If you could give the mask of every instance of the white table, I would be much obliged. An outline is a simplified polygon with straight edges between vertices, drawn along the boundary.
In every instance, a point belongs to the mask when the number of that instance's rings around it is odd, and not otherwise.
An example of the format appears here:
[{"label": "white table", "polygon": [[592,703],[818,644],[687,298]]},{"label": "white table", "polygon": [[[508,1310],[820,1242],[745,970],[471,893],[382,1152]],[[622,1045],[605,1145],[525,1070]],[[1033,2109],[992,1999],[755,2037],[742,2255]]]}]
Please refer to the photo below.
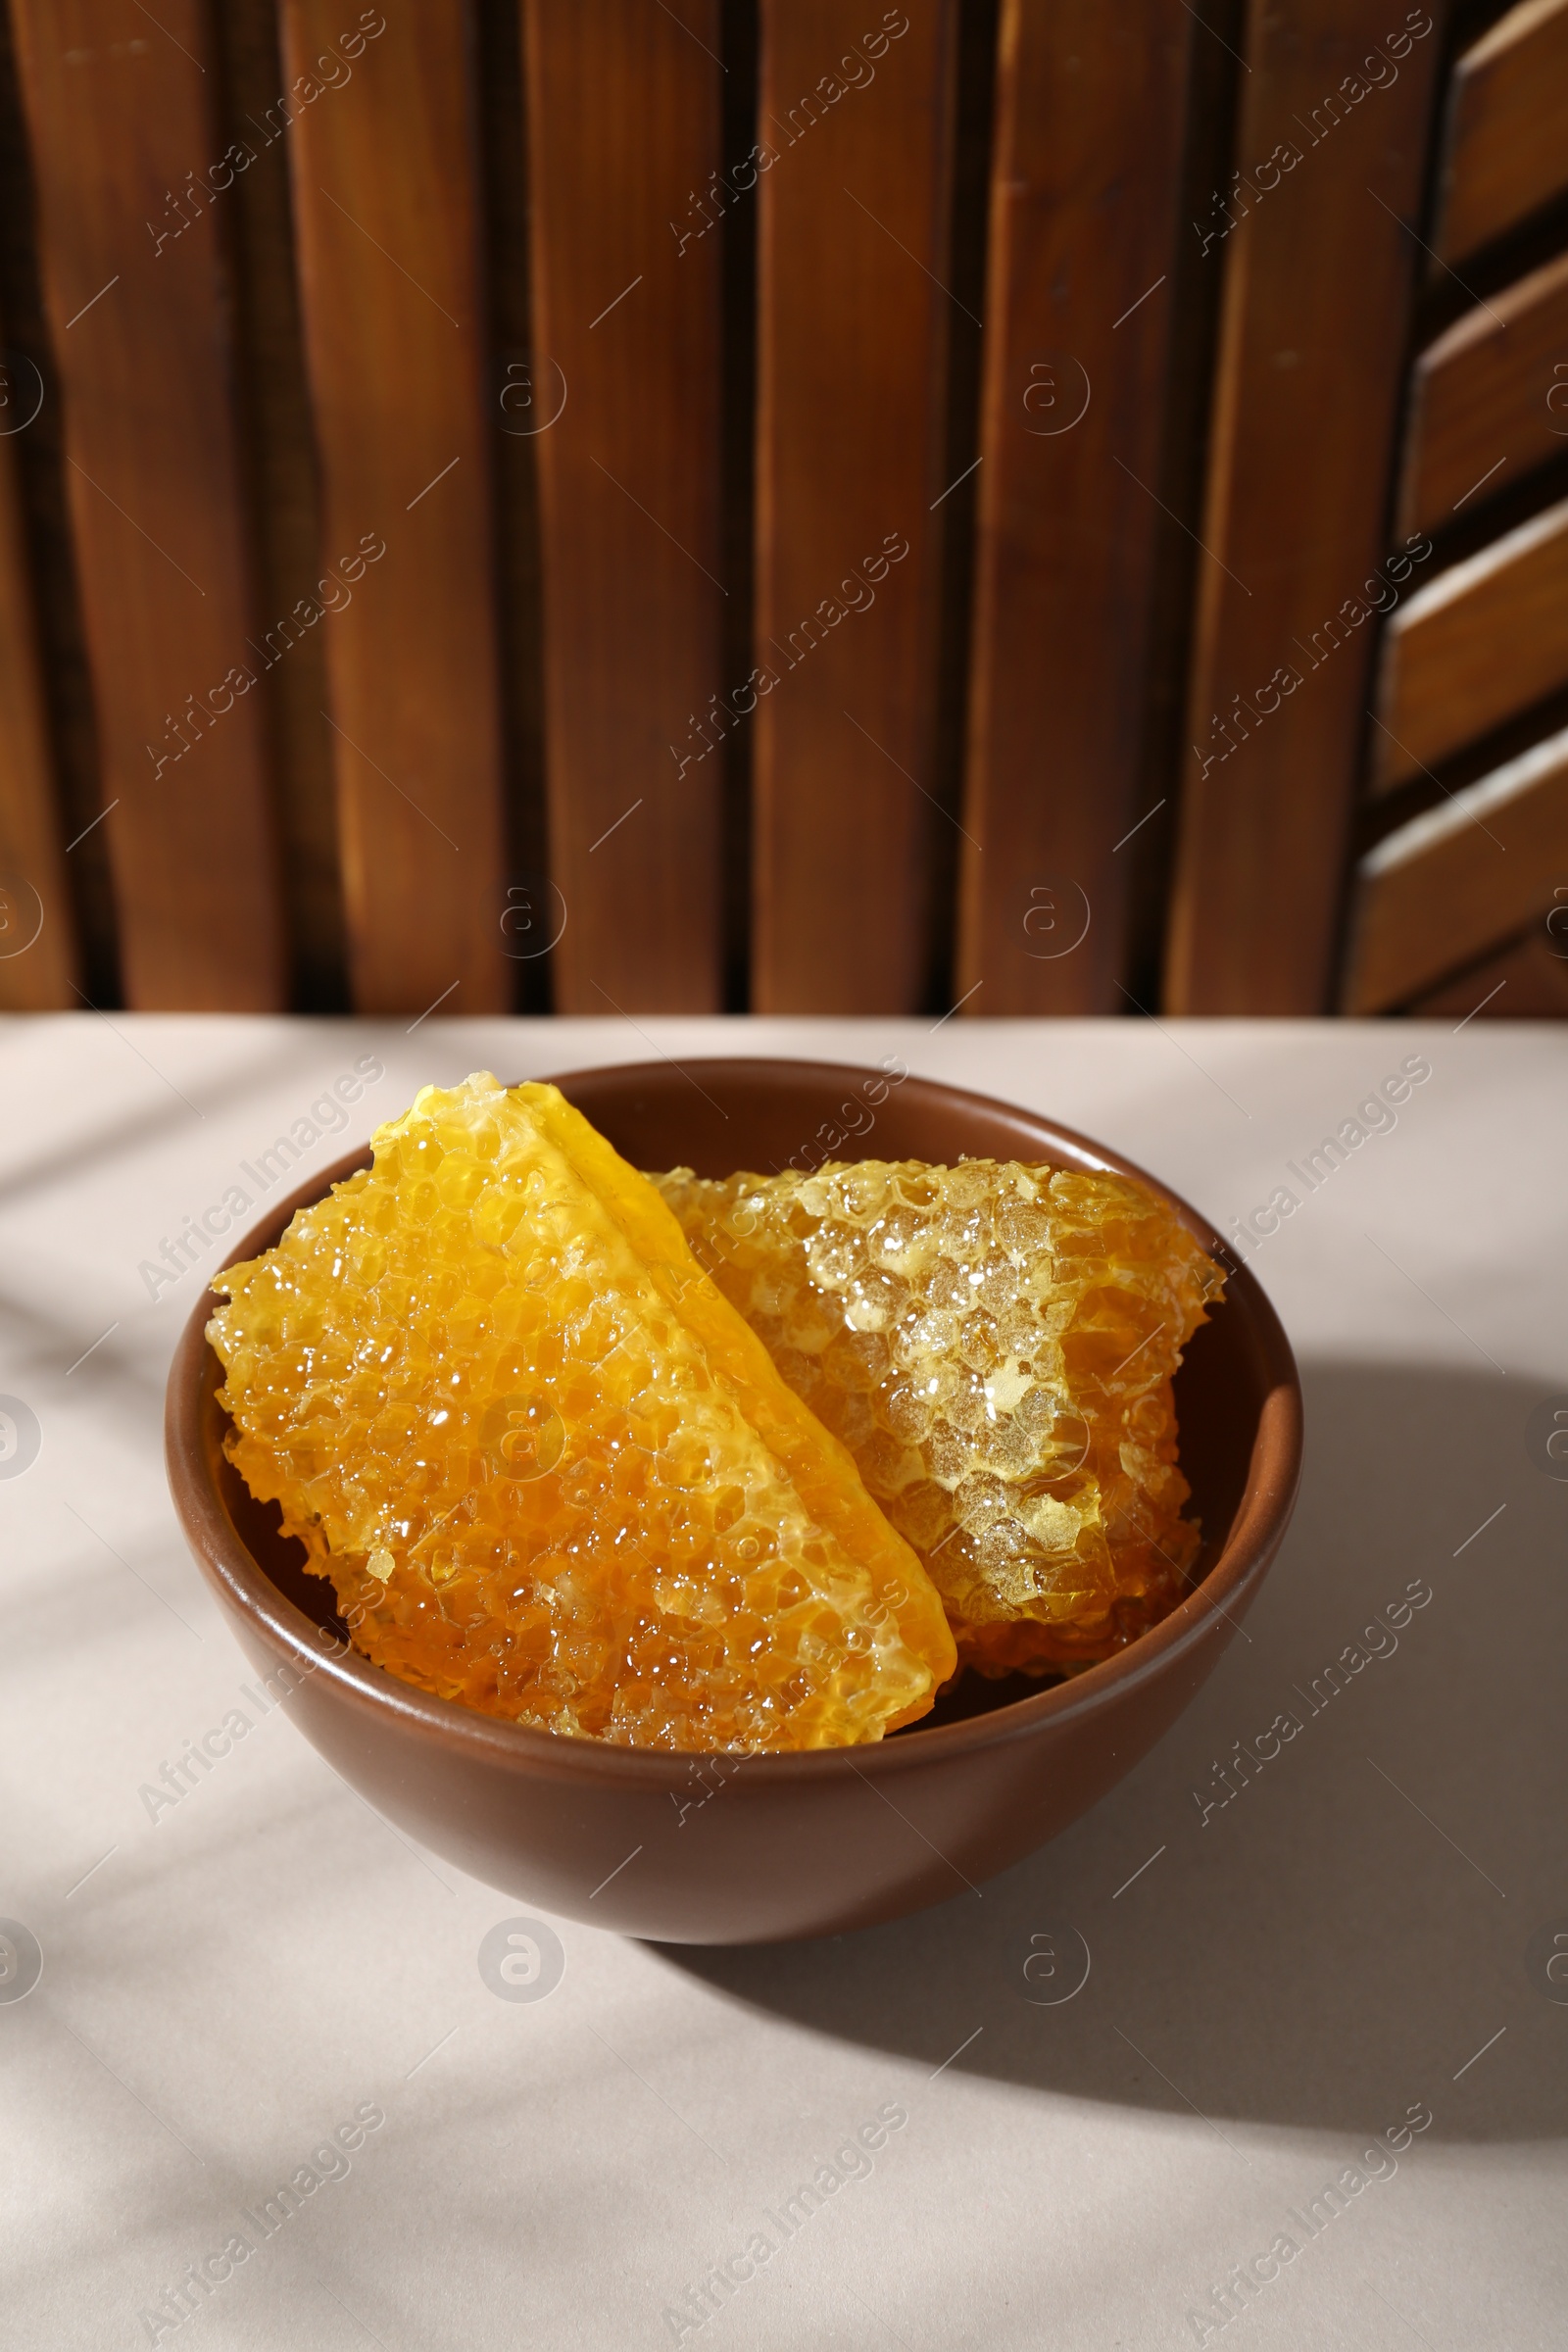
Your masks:
[{"label": "white table", "polygon": [[[1564,1835],[1565,1484],[1526,1445],[1530,1408],[1568,1387],[1568,1039],[1543,1026],[1185,1023],[425,1022],[420,1026],[82,1015],[0,1027],[0,1386],[37,1415],[38,1458],[0,1482],[6,1848],[0,1910],[38,1939],[42,1979],[1,2011],[5,2340],[33,2352],[176,2341],[214,2347],[653,2347],[678,2339],[665,2310],[747,2242],[859,2125],[889,2107],[907,2117],[871,2160],[679,2340],[717,2347],[1226,2346],[1556,2346],[1568,2339],[1563,2146],[1568,2009],[1549,1998],[1542,1936],[1568,1928]],[[557,1922],[566,1971],[546,2000],[495,1998],[475,1961],[486,1931],[527,1909],[414,1850],[326,1770],[278,1706],[172,1806],[138,1792],[234,1707],[251,1676],[182,1546],[164,1486],[160,1427],[166,1363],[199,1277],[149,1291],[137,1267],[364,1054],[385,1064],[339,1138],[306,1150],[305,1173],[404,1105],[419,1083],[489,1065],[511,1078],[657,1052],[903,1055],[911,1068],[1037,1105],[1129,1152],[1229,1227],[1412,1053],[1433,1074],[1256,1252],[1307,1375],[1309,1466],[1296,1524],[1246,1630],[1193,1709],[1118,1790],[1059,1842],[982,1890],[898,1926],[814,1946],[682,1955]],[[384,2117],[268,2237],[250,2217],[335,2131]],[[1414,1581],[1432,1595],[1333,1695],[1311,1712],[1314,1678]],[[1228,1806],[1200,1814],[1216,1767],[1286,1709],[1303,1730]],[[1048,2007],[1023,1964],[1070,1926],[1093,1955],[1083,1990]],[[1433,2120],[1376,2178],[1300,2217],[1409,2108]],[[1229,2323],[1211,2291],[1261,2256]]]}]

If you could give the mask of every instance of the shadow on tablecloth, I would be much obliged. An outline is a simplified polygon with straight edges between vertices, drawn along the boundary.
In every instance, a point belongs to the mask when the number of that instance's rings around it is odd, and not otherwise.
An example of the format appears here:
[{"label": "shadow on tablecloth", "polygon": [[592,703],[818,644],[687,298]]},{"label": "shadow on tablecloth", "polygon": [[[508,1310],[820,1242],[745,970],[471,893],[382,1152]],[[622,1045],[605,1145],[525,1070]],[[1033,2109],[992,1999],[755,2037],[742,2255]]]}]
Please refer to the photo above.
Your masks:
[{"label": "shadow on tablecloth", "polygon": [[[1469,2140],[1561,2135],[1568,2121],[1568,1982],[1546,1995],[1549,1931],[1568,1928],[1568,1486],[1547,1475],[1527,1447],[1526,1419],[1544,1390],[1516,1375],[1325,1363],[1305,1368],[1308,1458],[1298,1513],[1245,1630],[1190,1711],[1121,1788],[1060,1838],[982,1890],[886,1928],[814,1943],[744,1949],[662,1947],[666,1960],[743,2002],[861,2044],[917,2057],[956,2068],[1062,2095],[1228,2118],[1377,2131],[1425,2101],[1439,2136]],[[1248,1782],[1227,1761],[1284,1713],[1300,1727]],[[1432,1595],[1396,1633],[1380,1614],[1414,1585]]]}]

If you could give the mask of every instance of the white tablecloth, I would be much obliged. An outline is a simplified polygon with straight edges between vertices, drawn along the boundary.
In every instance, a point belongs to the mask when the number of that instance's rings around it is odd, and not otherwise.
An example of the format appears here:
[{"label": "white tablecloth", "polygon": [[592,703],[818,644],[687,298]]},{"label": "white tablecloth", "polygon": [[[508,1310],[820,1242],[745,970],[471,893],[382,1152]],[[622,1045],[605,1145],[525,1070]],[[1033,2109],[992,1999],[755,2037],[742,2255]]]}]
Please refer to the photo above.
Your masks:
[{"label": "white tablecloth", "polygon": [[[0,1553],[6,1840],[0,1897],[4,2339],[21,2347],[1027,2347],[1560,2345],[1568,2341],[1563,2143],[1568,2035],[1564,1801],[1565,1520],[1539,1405],[1568,1391],[1568,1039],[1545,1026],[1167,1023],[441,1022],[404,1025],[81,1015],[0,1026]],[[1070,1835],[981,1891],[888,1929],[800,1948],[682,1954],[557,1922],[565,1974],[546,1999],[498,1998],[477,1965],[486,1933],[528,1910],[409,1845],[330,1773],[253,1680],[179,1539],[163,1480],[161,1419],[166,1361],[200,1276],[155,1285],[139,1269],[270,1146],[368,1055],[381,1067],[336,1133],[301,1146],[306,1174],[438,1078],[738,1051],[878,1058],[1041,1107],[1133,1154],[1229,1228],[1287,1190],[1299,1203],[1254,1250],[1306,1374],[1309,1456],[1301,1506],[1242,1641],[1156,1752]],[[1412,1054],[1432,1072],[1312,1190],[1305,1158]],[[143,1793],[234,1709],[254,1720],[173,1803]],[[1285,1713],[1301,1728],[1250,1781],[1230,1759]],[[882,2145],[857,2156],[851,2137],[881,2116]]]}]

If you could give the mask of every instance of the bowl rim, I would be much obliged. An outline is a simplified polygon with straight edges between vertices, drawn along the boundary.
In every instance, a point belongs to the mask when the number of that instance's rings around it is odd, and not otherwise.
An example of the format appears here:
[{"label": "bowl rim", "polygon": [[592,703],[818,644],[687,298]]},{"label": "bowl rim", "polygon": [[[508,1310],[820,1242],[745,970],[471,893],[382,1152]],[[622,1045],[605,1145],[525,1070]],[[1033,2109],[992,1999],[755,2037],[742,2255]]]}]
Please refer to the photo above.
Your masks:
[{"label": "bowl rim", "polygon": [[[1202,1580],[1170,1614],[1120,1651],[1070,1679],[978,1715],[860,1745],[748,1753],[733,1760],[773,1783],[916,1772],[944,1760],[1023,1740],[1055,1717],[1097,1715],[1173,1668],[1223,1625],[1225,1642],[1282,1541],[1299,1484],[1304,1424],[1299,1377],[1289,1340],[1266,1293],[1201,1213],[1135,1161],[1047,1116],[976,1092],[908,1074],[900,1085],[1011,1119],[1066,1164],[1133,1176],[1172,1205],[1207,1250],[1224,1253],[1227,1306],[1244,1302],[1268,1376],[1247,1479],[1224,1546]],[[172,1356],[166,1394],[166,1461],[172,1497],[190,1548],[219,1596],[300,1677],[321,1673],[351,1704],[485,1763],[532,1777],[664,1788],[678,1760],[726,1751],[632,1747],[558,1735],[485,1714],[406,1684],[354,1649],[324,1639],[328,1633],[275,1586],[235,1530],[208,1465],[201,1425],[210,1349],[205,1326],[220,1302],[209,1282],[188,1316]],[[222,1260],[219,1273],[271,1246],[290,1219],[369,1160],[369,1144],[346,1153],[273,1204]],[[697,1056],[682,1064],[714,1077],[765,1068],[802,1077],[886,1076],[859,1064],[772,1055]],[[569,1097],[573,1083],[610,1076],[664,1080],[667,1062],[597,1064],[545,1077]]]}]

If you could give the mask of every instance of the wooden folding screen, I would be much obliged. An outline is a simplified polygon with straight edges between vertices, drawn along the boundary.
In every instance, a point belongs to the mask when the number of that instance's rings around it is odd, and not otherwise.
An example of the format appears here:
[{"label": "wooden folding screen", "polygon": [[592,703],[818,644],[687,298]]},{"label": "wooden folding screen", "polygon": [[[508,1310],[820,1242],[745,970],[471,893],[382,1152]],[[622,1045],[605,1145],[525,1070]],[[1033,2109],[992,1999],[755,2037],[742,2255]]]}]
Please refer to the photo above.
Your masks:
[{"label": "wooden folding screen", "polygon": [[409,1018],[494,1009],[1019,1012],[1563,1009],[1568,984],[1568,0],[1430,0],[1372,27],[1358,0],[1149,0],[1138,19],[1088,0],[0,0],[0,1006],[353,1007]]}]

